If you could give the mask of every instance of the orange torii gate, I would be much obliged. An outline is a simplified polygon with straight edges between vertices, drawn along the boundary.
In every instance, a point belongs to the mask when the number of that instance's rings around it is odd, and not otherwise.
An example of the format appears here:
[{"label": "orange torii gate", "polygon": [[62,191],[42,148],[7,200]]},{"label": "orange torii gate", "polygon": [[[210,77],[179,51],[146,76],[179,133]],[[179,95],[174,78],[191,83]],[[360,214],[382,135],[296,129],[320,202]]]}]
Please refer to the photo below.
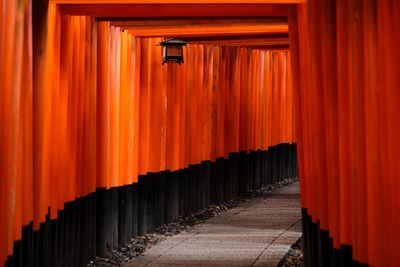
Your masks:
[{"label": "orange torii gate", "polygon": [[[31,242],[37,230],[39,242],[48,242],[50,250],[57,249],[59,240],[45,230],[63,219],[67,225],[66,232],[75,233],[95,222],[100,233],[88,231],[85,235],[97,253],[104,254],[134,233],[114,232],[117,236],[106,237],[101,230],[118,227],[118,197],[116,203],[114,196],[125,197],[125,187],[139,182],[142,187],[154,182],[156,172],[185,170],[194,182],[187,189],[199,182],[193,175],[218,158],[218,171],[226,169],[225,162],[238,153],[256,152],[281,143],[293,142],[291,106],[286,97],[291,97],[290,77],[289,58],[287,51],[270,52],[231,47],[221,47],[216,44],[190,44],[185,51],[187,62],[181,66],[160,66],[161,50],[156,44],[162,39],[148,37],[161,34],[151,29],[134,30],[113,26],[107,21],[97,21],[92,17],[75,14],[77,10],[65,3],[49,2],[47,16],[47,23],[40,28],[34,27],[33,53],[27,49],[28,57],[17,57],[9,64],[19,68],[26,59],[33,65],[33,82],[27,80],[33,91],[22,85],[12,101],[9,94],[15,88],[5,83],[1,119],[4,123],[1,132],[2,150],[11,153],[1,153],[3,167],[1,175],[6,177],[1,188],[1,223],[5,226],[1,230],[1,263],[12,254],[19,260],[20,247],[14,252],[14,241]],[[203,27],[196,36],[275,34],[288,33],[287,24],[256,26],[227,26]],[[94,256],[93,248],[82,244],[80,249],[67,252],[64,260],[73,265]],[[8,10],[24,16],[6,17],[6,22],[21,18],[26,21],[28,27],[17,29],[22,36],[32,36],[29,22],[30,6],[27,0],[23,9]],[[283,116],[287,117],[278,129],[262,127],[268,117]],[[237,193],[239,189],[237,182],[228,189],[223,188],[225,181],[218,184],[225,200]],[[148,214],[146,222],[137,222],[140,233],[151,230],[157,222]],[[193,29],[176,27],[163,32],[170,35],[175,31],[187,36],[193,36]],[[54,264],[65,256],[52,251],[45,261]],[[45,264],[40,253],[32,249],[32,255],[22,261],[38,259],[39,264]],[[105,205],[106,214],[95,212],[94,196],[98,205]],[[22,75],[6,77],[12,83],[17,82]],[[63,242],[71,245],[80,240],[67,238]],[[84,224],[69,219],[80,215]],[[17,45],[19,39],[3,37]],[[9,120],[12,109],[16,111],[14,120]],[[21,149],[16,154],[8,149],[9,144],[14,149]],[[26,235],[31,222],[34,233]],[[104,216],[113,218],[116,213],[117,220],[110,222]],[[262,108],[261,101],[271,106],[267,109]],[[260,79],[267,74],[274,79]],[[275,100],[267,99],[268,95],[274,95]],[[189,211],[192,207],[184,207],[184,212]],[[248,7],[249,12],[259,6]],[[217,173],[209,170],[209,176]],[[14,154],[18,161],[12,161]],[[220,175],[217,179],[227,179]],[[149,201],[148,205],[157,205]]]},{"label": "orange torii gate", "polygon": [[[84,201],[89,214],[83,227],[102,222],[96,215],[94,193],[100,189],[112,192],[98,203],[110,202],[107,213],[120,209],[112,196],[118,188],[137,183],[161,180],[166,171],[185,170],[183,177],[191,177],[201,172],[216,175],[222,170],[233,173],[255,167],[267,155],[253,156],[278,144],[296,142],[299,147],[299,170],[304,221],[305,259],[309,266],[336,266],[338,261],[356,262],[373,266],[397,266],[399,249],[397,245],[399,217],[395,211],[399,209],[398,193],[400,189],[398,180],[399,120],[397,103],[400,98],[397,72],[400,57],[397,42],[400,36],[396,19],[400,10],[399,1],[313,0],[306,1],[250,0],[203,0],[49,1],[4,1],[0,8],[0,238],[0,265],[22,252],[13,248],[33,241],[30,230],[47,229],[48,222],[75,211],[77,201]],[[193,39],[185,51],[187,62],[181,66],[160,66],[161,50],[156,45],[164,36],[174,35]],[[134,17],[149,20],[188,18],[200,20],[202,27],[195,29],[175,21],[175,25],[155,28],[113,24],[108,19]],[[265,25],[249,24],[214,25],[211,18],[245,18],[286,17],[290,23],[270,22]],[[113,248],[130,233],[116,231],[108,241],[100,232],[97,239],[103,245],[109,242]],[[73,251],[68,255],[74,262],[86,260],[96,252],[85,247],[84,253]],[[239,156],[246,165],[240,171],[226,167],[236,165]],[[224,194],[227,198],[240,188],[233,186]],[[273,158],[283,152],[274,148],[269,150]],[[99,247],[97,253],[106,253],[106,248]],[[70,245],[78,240],[64,240]],[[290,40],[290,54],[288,50],[288,32]],[[240,172],[236,177],[248,175]]]}]

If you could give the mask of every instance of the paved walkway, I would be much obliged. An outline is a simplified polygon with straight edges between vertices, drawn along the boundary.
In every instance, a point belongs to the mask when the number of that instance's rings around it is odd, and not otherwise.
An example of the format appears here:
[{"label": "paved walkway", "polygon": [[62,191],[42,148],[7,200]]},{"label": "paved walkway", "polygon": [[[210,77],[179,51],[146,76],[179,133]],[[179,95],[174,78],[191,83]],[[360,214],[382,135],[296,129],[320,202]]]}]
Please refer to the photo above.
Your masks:
[{"label": "paved walkway", "polygon": [[275,267],[289,248],[301,235],[301,214],[299,198],[299,183],[294,183],[272,194],[265,199],[260,198],[247,201],[239,206],[229,210],[198,225],[186,232],[170,237],[156,245],[124,266],[124,267],[143,266],[191,266],[256,266]]}]

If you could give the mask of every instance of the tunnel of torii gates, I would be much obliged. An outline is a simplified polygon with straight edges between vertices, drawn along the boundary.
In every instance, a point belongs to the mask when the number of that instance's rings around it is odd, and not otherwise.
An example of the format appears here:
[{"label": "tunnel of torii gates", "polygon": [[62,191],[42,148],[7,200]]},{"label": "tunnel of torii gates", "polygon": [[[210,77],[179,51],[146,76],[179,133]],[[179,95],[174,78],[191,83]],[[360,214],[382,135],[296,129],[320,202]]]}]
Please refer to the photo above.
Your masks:
[{"label": "tunnel of torii gates", "polygon": [[[97,255],[103,256],[136,235],[151,232],[156,226],[214,203],[229,200],[242,192],[298,175],[300,179],[305,259],[306,266],[400,266],[400,152],[400,74],[400,0],[249,0],[49,0],[0,0],[0,266],[76,266],[84,264]],[[189,41],[184,50],[185,64],[161,64],[161,48],[156,44],[168,37],[175,37]]]}]

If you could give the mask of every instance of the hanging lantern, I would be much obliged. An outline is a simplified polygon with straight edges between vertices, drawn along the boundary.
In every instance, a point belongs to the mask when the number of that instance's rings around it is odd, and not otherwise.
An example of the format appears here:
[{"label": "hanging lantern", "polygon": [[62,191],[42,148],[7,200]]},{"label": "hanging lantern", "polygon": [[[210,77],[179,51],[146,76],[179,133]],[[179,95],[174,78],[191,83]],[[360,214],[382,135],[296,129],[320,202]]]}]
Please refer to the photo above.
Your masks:
[{"label": "hanging lantern", "polygon": [[183,46],[187,44],[185,41],[171,38],[169,38],[158,44],[162,46],[163,52],[162,64],[170,62],[175,62],[179,64],[183,63],[184,62],[183,55]]}]

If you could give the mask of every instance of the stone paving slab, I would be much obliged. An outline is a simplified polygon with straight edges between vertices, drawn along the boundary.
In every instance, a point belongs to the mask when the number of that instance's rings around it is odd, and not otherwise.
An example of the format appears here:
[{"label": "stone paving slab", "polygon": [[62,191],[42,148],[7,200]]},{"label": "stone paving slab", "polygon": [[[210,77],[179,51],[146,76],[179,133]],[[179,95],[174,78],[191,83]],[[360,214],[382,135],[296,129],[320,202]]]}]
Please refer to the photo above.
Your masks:
[{"label": "stone paving slab", "polygon": [[150,267],[173,266],[188,266],[192,267],[203,266],[240,266],[275,267],[290,247],[301,235],[301,215],[299,195],[299,183],[294,183],[263,198],[256,198],[243,203],[237,207],[233,208],[194,227],[187,231],[171,237],[157,244],[141,255],[124,265],[124,267],[143,266]]}]

